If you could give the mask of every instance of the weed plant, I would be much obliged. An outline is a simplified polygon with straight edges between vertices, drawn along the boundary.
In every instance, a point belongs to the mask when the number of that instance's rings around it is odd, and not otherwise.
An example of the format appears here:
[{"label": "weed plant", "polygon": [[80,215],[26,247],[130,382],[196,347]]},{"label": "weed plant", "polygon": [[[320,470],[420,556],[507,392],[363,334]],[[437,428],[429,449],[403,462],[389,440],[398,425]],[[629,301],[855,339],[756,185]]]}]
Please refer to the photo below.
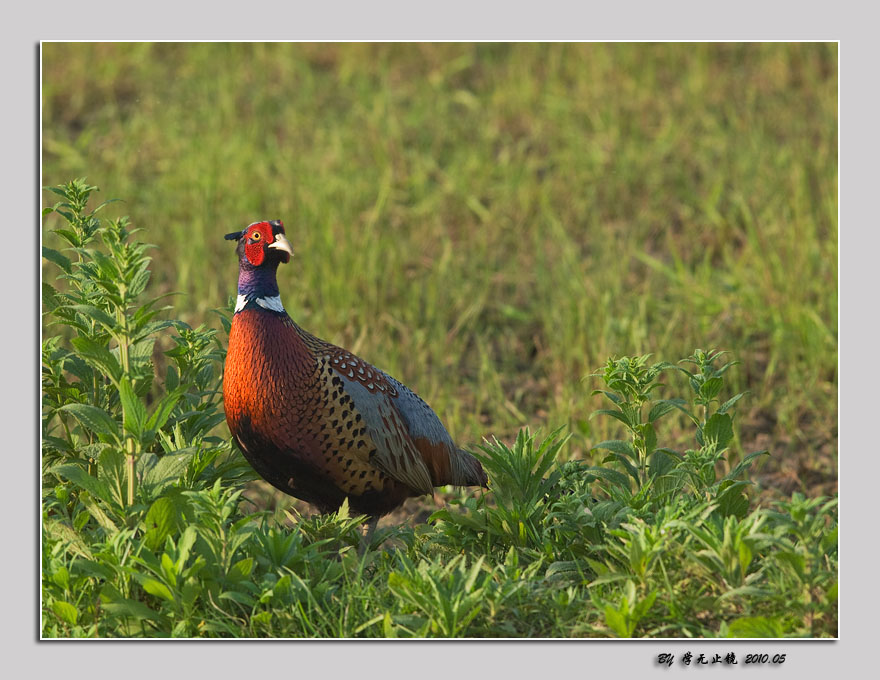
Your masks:
[{"label": "weed plant", "polygon": [[[697,350],[680,364],[651,363],[648,356],[612,358],[597,375],[610,406],[593,414],[616,421],[622,438],[596,443],[593,461],[565,459],[568,438],[560,428],[543,437],[522,428],[510,446],[494,438],[475,451],[489,473],[489,494],[462,494],[415,529],[399,525],[375,533],[370,551],[357,555],[362,517],[350,517],[346,505],[328,517],[248,511],[242,490],[255,476],[226,436],[219,399],[223,343],[215,330],[167,318],[173,309],[146,295],[150,278],[150,251],[126,218],[99,219],[107,203],[88,209],[95,187],[79,179],[50,189],[61,199],[43,212],[64,249],[43,249],[57,276],[42,289],[47,332],[42,346],[42,636],[50,637],[556,637],[595,636],[729,637],[837,636],[837,499],[794,496],[764,509],[751,500],[749,473],[765,451],[734,459],[735,412],[744,394],[726,395],[728,369],[721,352]],[[663,445],[663,423],[675,413],[690,426],[692,448],[681,451]],[[683,396],[660,397],[663,375],[683,380]]]}]

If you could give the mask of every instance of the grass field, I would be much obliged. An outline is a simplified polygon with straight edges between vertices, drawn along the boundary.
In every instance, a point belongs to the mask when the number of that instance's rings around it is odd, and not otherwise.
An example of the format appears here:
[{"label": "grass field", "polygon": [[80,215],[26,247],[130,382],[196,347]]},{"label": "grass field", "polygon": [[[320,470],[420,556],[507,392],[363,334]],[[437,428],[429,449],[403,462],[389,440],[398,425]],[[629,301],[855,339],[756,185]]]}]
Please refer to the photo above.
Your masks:
[{"label": "grass field", "polygon": [[[724,349],[741,364],[726,375],[730,394],[747,391],[739,407],[731,464],[750,451],[767,448],[772,455],[750,475],[767,500],[837,494],[837,47],[829,44],[44,44],[42,51],[43,184],[51,187],[82,176],[125,203],[106,207],[107,216],[128,215],[154,249],[149,293],[180,292],[172,301],[174,319],[221,328],[214,308],[228,308],[237,277],[236,257],[222,235],[260,219],[283,219],[297,257],[278,273],[284,305],[303,327],[366,358],[414,388],[434,407],[459,443],[472,447],[493,436],[510,445],[522,426],[572,432],[558,459],[602,459],[591,447],[620,435],[618,422],[589,415],[602,406],[593,374],[611,356],[652,354],[653,360],[677,361],[699,347]],[[691,446],[693,434],[683,417],[668,417],[668,445]],[[56,216],[47,219],[43,245],[61,249]],[[596,632],[556,622],[542,631],[554,635]],[[686,381],[670,374],[669,397],[682,392]],[[153,357],[161,375],[169,361],[158,349]],[[695,635],[720,630],[716,622],[691,630]]]},{"label": "grass field", "polygon": [[[186,294],[174,302],[180,318],[196,324],[235,293],[236,259],[221,234],[262,218],[281,218],[287,226],[298,257],[279,274],[285,304],[306,329],[360,353],[419,390],[462,442],[478,442],[488,434],[510,437],[522,424],[588,426],[592,384],[582,382],[607,356],[652,352],[658,358],[679,357],[698,346],[728,349],[742,364],[736,388],[751,390],[751,411],[743,416],[743,448],[769,447],[781,475],[767,483],[791,489],[835,488],[837,428],[837,47],[823,44],[710,45],[362,44],[45,44],[43,52],[43,181],[48,186],[80,175],[129,203],[125,211],[156,245],[155,289]],[[573,443],[573,456],[607,433],[589,431]]]}]

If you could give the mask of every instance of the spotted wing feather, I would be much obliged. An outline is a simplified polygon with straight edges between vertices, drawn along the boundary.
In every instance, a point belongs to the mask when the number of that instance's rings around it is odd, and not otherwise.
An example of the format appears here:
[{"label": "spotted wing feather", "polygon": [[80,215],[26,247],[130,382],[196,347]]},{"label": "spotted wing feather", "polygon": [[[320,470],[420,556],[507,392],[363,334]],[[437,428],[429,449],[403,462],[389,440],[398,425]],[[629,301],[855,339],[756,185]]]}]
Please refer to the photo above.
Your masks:
[{"label": "spotted wing feather", "polygon": [[407,426],[393,402],[388,390],[372,390],[360,380],[350,378],[343,373],[343,388],[352,400],[355,408],[361,416],[376,447],[375,451],[370,460],[373,465],[391,477],[405,484],[420,494],[431,494],[433,487],[430,472],[409,433]]}]

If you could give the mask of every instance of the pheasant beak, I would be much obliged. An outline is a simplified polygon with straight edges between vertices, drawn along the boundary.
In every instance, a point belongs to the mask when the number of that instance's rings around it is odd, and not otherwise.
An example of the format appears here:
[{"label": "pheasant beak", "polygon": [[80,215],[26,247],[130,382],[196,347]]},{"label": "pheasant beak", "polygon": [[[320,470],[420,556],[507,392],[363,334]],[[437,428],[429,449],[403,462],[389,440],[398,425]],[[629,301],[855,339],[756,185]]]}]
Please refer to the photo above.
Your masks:
[{"label": "pheasant beak", "polygon": [[274,236],[274,240],[267,248],[279,250],[286,254],[284,261],[288,262],[293,255],[293,251],[291,245],[283,233],[279,233]]}]

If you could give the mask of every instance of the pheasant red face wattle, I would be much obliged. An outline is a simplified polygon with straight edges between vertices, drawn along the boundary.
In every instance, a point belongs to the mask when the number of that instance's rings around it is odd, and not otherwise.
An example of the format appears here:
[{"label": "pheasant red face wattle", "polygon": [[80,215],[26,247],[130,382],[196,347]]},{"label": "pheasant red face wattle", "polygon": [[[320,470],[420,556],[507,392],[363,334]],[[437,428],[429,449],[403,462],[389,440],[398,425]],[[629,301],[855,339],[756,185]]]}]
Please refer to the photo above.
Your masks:
[{"label": "pheasant red face wattle", "polygon": [[248,262],[255,267],[259,267],[264,263],[269,249],[277,253],[281,262],[288,263],[293,254],[292,248],[284,233],[283,223],[278,220],[251,223],[246,229],[239,232],[230,232],[223,237],[227,240],[236,240],[244,243],[244,253]]},{"label": "pheasant red face wattle", "polygon": [[245,236],[245,253],[248,260],[253,266],[258,267],[263,264],[267,239],[259,227],[259,225],[252,225]]}]

